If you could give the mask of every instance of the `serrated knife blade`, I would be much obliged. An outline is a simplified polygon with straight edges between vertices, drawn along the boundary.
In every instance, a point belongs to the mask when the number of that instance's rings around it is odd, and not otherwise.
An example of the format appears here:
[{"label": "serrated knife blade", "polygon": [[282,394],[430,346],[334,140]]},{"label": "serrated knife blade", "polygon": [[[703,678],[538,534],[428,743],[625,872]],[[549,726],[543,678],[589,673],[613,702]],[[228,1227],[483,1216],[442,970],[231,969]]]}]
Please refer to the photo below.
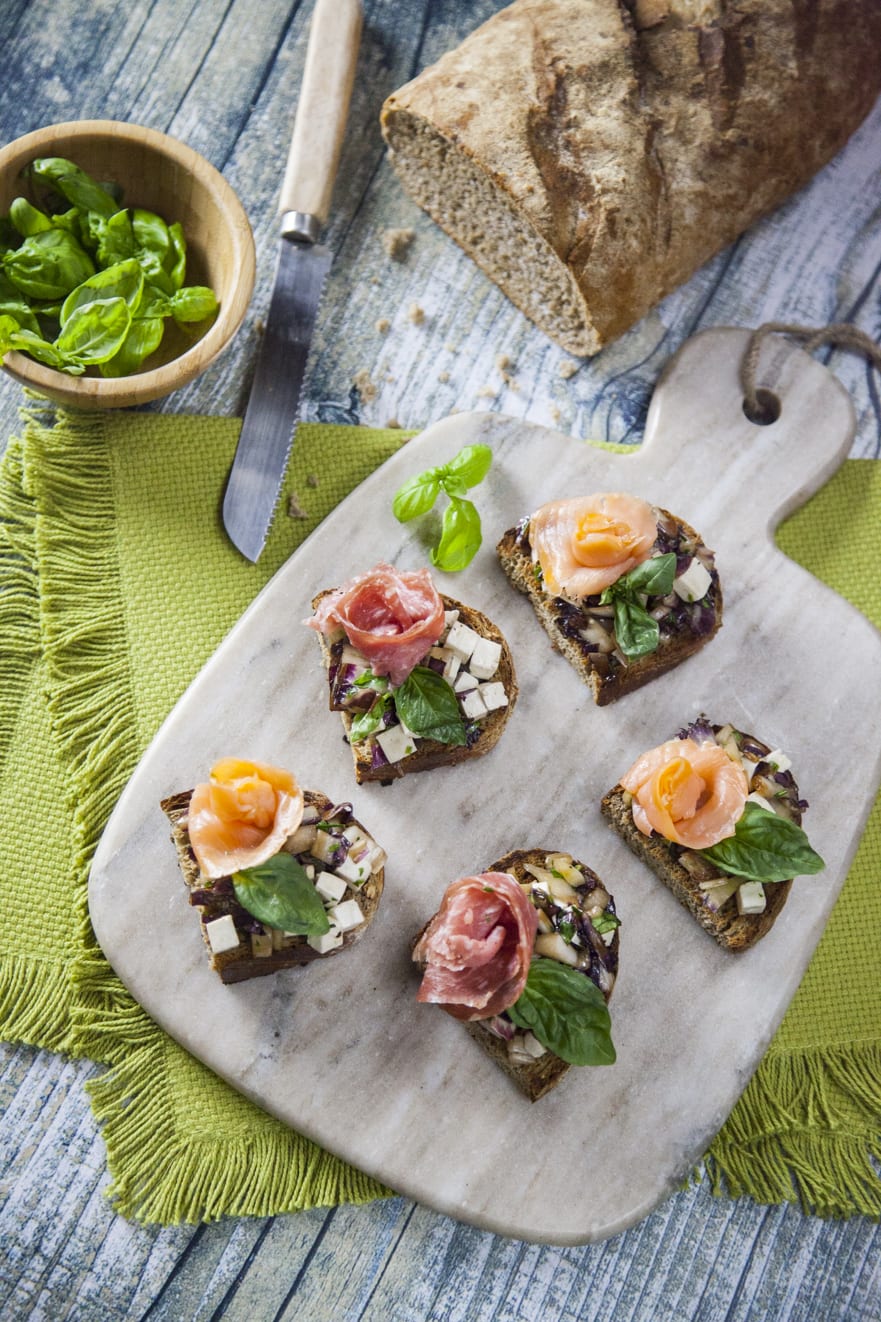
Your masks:
[{"label": "serrated knife blade", "polygon": [[298,414],[308,354],[322,293],[332,260],[331,251],[315,243],[328,214],[354,77],[361,26],[360,0],[317,0],[312,18],[304,73],[280,200],[281,230],[273,291],[241,433],[223,499],[223,523],[232,542],[248,560],[256,562],[264,547],[282,486]]}]

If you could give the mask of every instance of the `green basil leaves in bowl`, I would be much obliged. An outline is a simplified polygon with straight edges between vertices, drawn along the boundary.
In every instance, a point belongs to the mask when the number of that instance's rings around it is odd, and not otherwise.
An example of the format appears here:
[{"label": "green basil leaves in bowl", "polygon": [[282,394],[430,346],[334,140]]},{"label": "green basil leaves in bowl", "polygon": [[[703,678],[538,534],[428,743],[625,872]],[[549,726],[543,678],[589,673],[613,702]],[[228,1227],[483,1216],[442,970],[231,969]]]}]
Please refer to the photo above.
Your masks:
[{"label": "green basil leaves in bowl", "polygon": [[254,287],[255,255],[250,226],[237,197],[218,171],[192,149],[159,131],[113,121],[83,121],[56,125],[24,136],[0,151],[0,352],[5,370],[25,386],[67,405],[95,408],[129,407],[166,396],[201,374],[227,346],[243,320]]}]

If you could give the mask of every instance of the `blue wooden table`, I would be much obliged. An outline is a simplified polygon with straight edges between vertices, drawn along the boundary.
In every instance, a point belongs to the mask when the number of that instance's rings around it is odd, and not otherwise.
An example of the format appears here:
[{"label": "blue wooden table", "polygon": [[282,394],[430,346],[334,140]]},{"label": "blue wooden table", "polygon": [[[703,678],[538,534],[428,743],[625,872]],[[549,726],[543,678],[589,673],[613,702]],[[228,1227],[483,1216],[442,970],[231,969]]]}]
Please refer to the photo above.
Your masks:
[{"label": "blue wooden table", "polygon": [[[806,1216],[794,1205],[770,1207],[712,1197],[704,1183],[678,1193],[632,1230],[603,1244],[565,1249],[514,1242],[462,1225],[404,1199],[265,1219],[226,1220],[209,1226],[144,1227],[116,1217],[103,1193],[108,1181],[104,1150],[84,1089],[95,1067],[24,1047],[3,1047],[1,1056],[0,1317],[12,1319],[273,1319],[613,1319],[618,1322],[676,1319],[860,1320],[881,1319],[881,1229],[865,1217],[836,1223]],[[365,0],[366,23],[350,125],[327,239],[336,256],[307,373],[304,412],[309,418],[417,428],[457,409],[495,409],[579,435],[621,440],[639,436],[653,384],[668,355],[699,328],[723,324],[855,321],[879,339],[878,272],[881,265],[881,104],[845,150],[805,191],[715,259],[629,333],[589,363],[574,361],[539,333],[407,199],[392,177],[377,126],[382,99],[501,6],[496,0]],[[205,377],[157,406],[166,411],[241,414],[273,268],[276,202],[312,4],[302,0],[0,0],[0,141],[48,124],[77,118],[118,118],[156,127],[185,140],[223,171],[248,210],[258,247],[258,281],[249,318],[231,350]],[[859,423],[853,456],[881,456],[879,385],[861,359],[828,351],[825,357],[854,397]],[[0,379],[0,438],[6,439],[18,425],[19,387]],[[393,227],[415,231],[405,261],[392,259],[383,239]]]}]

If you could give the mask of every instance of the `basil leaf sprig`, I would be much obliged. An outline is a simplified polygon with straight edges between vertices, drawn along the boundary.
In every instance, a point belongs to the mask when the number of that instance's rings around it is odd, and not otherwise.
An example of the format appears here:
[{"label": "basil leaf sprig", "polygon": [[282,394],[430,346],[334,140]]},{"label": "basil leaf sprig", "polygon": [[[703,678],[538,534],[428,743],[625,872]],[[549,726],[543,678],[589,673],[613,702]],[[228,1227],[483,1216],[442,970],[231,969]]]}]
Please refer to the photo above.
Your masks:
[{"label": "basil leaf sprig", "polygon": [[507,1014],[518,1027],[530,1030],[542,1045],[572,1065],[610,1065],[616,1061],[616,1053],[611,1037],[609,1012],[603,995],[594,982],[583,973],[547,957],[535,956],[531,962],[525,987],[517,1001],[507,1010]]},{"label": "basil leaf sprig", "polygon": [[641,598],[667,595],[672,589],[676,568],[676,554],[669,552],[646,560],[605,589],[601,594],[600,604],[614,606],[615,634],[618,645],[628,660],[651,654],[656,650],[660,641],[660,629],[658,624],[645,609]]},{"label": "basil leaf sprig", "polygon": [[394,702],[399,719],[414,735],[453,745],[465,745],[467,741],[465,726],[457,698],[450,684],[437,672],[426,666],[417,666],[394,692]]},{"label": "basil leaf sprig", "polygon": [[159,347],[169,318],[182,327],[205,322],[216,314],[219,305],[213,291],[203,286],[184,286],[186,246],[181,227],[141,208],[123,209],[112,185],[102,186],[71,162],[61,158],[39,158],[24,173],[51,189],[70,209],[51,213],[41,210],[22,197],[12,200],[8,218],[0,218],[0,359],[8,350],[19,350],[48,365],[76,376],[93,366],[104,376],[116,377],[133,372]]},{"label": "basil leaf sprig", "polygon": [[465,492],[482,482],[491,467],[492,453],[487,445],[478,444],[464,447],[447,464],[426,470],[404,483],[395,494],[393,501],[393,513],[400,523],[408,522],[431,511],[441,490],[449,497],[449,503],[443,512],[440,541],[429,552],[432,563],[444,572],[458,572],[470,563],[482,543],[482,531],[479,513],[471,500],[466,497]]},{"label": "basil leaf sprig", "polygon": [[734,835],[697,852],[726,873],[766,883],[780,882],[801,875],[816,874],[825,867],[825,862],[810,845],[805,831],[793,822],[748,801],[736,824]]},{"label": "basil leaf sprig", "polygon": [[329,932],[330,924],[320,896],[308,878],[301,864],[290,854],[281,852],[265,862],[232,874],[233,887],[238,903],[262,923],[289,933],[311,937]]}]

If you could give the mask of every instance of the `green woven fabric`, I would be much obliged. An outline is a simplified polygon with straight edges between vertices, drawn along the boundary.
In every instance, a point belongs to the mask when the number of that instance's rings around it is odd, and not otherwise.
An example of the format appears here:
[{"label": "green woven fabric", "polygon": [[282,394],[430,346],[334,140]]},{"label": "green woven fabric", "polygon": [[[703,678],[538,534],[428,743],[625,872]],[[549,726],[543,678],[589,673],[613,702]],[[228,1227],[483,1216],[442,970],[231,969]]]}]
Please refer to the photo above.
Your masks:
[{"label": "green woven fabric", "polygon": [[[0,840],[0,1036],[95,1059],[107,1067],[91,1088],[94,1110],[103,1127],[117,1208],[126,1216],[164,1223],[272,1213],[377,1197],[386,1190],[255,1108],[180,1049],[131,1001],[95,945],[84,906],[88,864],[104,823],[139,756],[172,705],[265,581],[337,502],[407,438],[400,432],[311,425],[300,427],[281,508],[259,566],[250,566],[230,547],[220,527],[218,498],[238,435],[238,420],[139,414],[57,414],[33,404],[21,440],[11,441],[0,470],[0,810],[18,825]],[[876,809],[836,911],[789,1013],[754,1079],[706,1157],[714,1189],[776,1202],[797,1198],[820,1215],[881,1214],[881,1187],[869,1159],[881,1157],[881,946],[876,939],[881,915],[881,816]],[[881,597],[874,580],[881,499],[881,464],[854,460],[780,532],[781,546],[881,624]]]}]

